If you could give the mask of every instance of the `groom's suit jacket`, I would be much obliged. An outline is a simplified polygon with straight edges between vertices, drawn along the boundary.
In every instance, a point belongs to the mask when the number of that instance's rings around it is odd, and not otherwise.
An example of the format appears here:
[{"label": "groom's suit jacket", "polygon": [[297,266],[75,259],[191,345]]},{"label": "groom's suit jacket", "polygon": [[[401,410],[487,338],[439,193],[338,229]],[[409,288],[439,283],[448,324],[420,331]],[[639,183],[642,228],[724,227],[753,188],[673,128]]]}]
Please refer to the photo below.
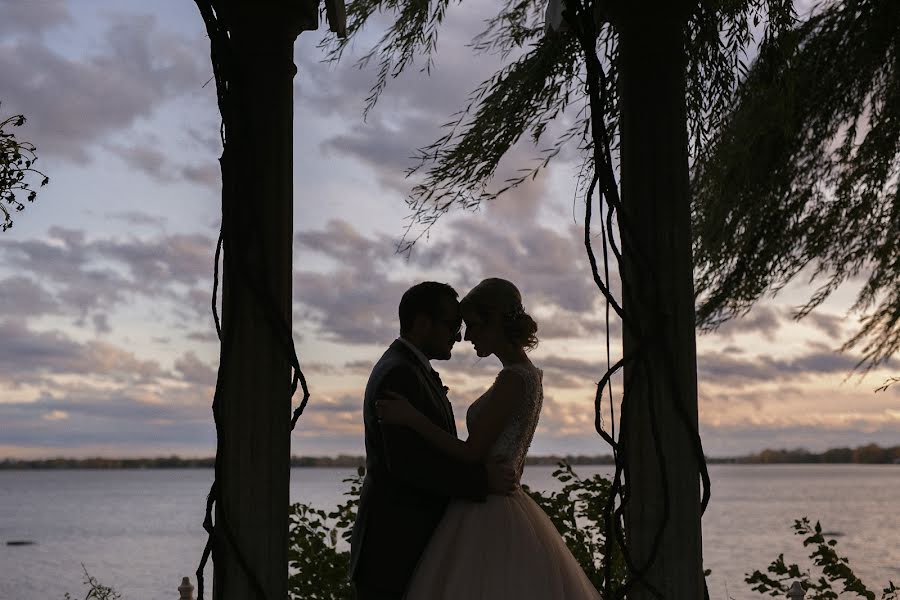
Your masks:
[{"label": "groom's suit jacket", "polygon": [[438,378],[403,342],[396,340],[374,366],[366,388],[363,407],[366,453],[366,472],[351,540],[350,576],[358,585],[393,593],[402,594],[430,537],[441,518],[451,496],[483,501],[488,491],[484,465],[459,462],[440,453],[410,428],[379,424],[373,403],[388,390],[405,396],[414,407],[443,429],[454,435],[456,431],[452,409]]}]

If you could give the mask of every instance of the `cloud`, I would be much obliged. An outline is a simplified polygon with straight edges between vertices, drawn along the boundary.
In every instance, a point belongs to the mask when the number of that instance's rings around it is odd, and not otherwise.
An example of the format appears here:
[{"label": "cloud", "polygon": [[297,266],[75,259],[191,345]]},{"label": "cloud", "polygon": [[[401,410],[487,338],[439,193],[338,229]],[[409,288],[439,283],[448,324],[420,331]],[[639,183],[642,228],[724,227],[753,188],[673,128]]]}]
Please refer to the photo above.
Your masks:
[{"label": "cloud", "polygon": [[68,8],[66,0],[14,1],[3,2],[0,6],[0,35],[35,34],[40,34],[46,31],[72,22],[72,16]]},{"label": "cloud", "polygon": [[[786,360],[775,361],[776,368],[785,376],[801,374],[810,376],[829,374],[842,374],[849,375],[859,362],[860,358],[846,353],[841,353],[830,350],[821,350]],[[894,368],[898,363],[891,361],[883,366],[887,368]]]},{"label": "cloud", "polygon": [[[383,188],[405,195],[420,178],[421,172],[407,179],[406,170],[418,164],[419,149],[427,147],[447,133],[446,123],[454,121],[458,112],[467,105],[471,95],[504,64],[516,57],[518,50],[505,60],[493,53],[476,53],[471,46],[472,37],[483,29],[486,20],[495,16],[500,6],[492,2],[453,7],[441,25],[440,48],[433,66],[423,73],[424,57],[397,77],[389,79],[376,106],[362,122],[362,113],[371,89],[377,79],[377,59],[359,69],[353,65],[377,40],[375,33],[383,31],[390,25],[392,13],[374,17],[367,27],[373,34],[364,36],[347,50],[340,65],[318,62],[316,52],[299,52],[296,59],[302,76],[297,85],[298,105],[309,108],[317,117],[336,117],[346,125],[332,128],[333,133],[321,142],[322,151],[351,158],[370,169]],[[520,175],[520,168],[533,166],[540,155],[526,134],[502,162],[494,181],[497,187],[508,178]],[[518,210],[526,213],[535,206],[521,195]],[[572,158],[567,155],[558,157],[562,163]],[[555,129],[551,125],[548,139]]]},{"label": "cloud", "polygon": [[844,316],[828,312],[820,308],[798,320],[789,316],[792,310],[767,301],[762,301],[754,306],[748,314],[728,320],[715,330],[714,335],[721,336],[727,339],[731,339],[738,335],[758,335],[772,342],[784,328],[789,327],[792,322],[797,322],[808,325],[831,340],[840,340],[844,339],[848,319]]},{"label": "cloud", "polygon": [[347,133],[339,134],[324,142],[322,146],[323,153],[332,154],[336,153],[352,157],[373,169],[381,185],[405,195],[415,182],[406,177],[406,172],[414,163],[413,157],[417,148],[433,141],[426,132],[433,131],[433,120],[419,116],[406,116],[399,125],[389,125],[380,119],[355,126]]},{"label": "cloud", "polygon": [[20,276],[13,276],[0,281],[0,305],[6,318],[15,317],[24,319],[49,314],[56,313],[59,309],[59,303],[46,288],[28,277]]},{"label": "cloud", "polygon": [[[8,268],[29,273],[40,281],[47,282],[47,288],[15,277],[4,294],[12,294],[10,301],[19,301],[40,295],[44,300],[33,305],[46,313],[55,308],[59,314],[72,314],[81,319],[90,311],[109,310],[137,297],[166,298],[205,314],[209,296],[201,298],[195,294],[194,285],[208,285],[211,275],[215,240],[201,234],[173,234],[142,238],[132,237],[126,239],[108,238],[88,240],[83,231],[51,226],[46,239],[0,240],[0,254]],[[186,292],[177,286],[192,288]]]},{"label": "cloud", "polygon": [[194,331],[190,332],[186,335],[186,339],[206,343],[218,343],[219,341],[218,336],[215,330],[204,331]]},{"label": "cloud", "polygon": [[545,371],[545,385],[560,388],[582,389],[592,392],[607,370],[605,356],[596,356],[593,360],[553,355],[541,357],[538,361],[540,367]]},{"label": "cloud", "polygon": [[217,190],[221,183],[221,172],[219,164],[213,161],[209,162],[177,167],[176,176],[186,181]]},{"label": "cloud", "polygon": [[348,222],[343,220],[336,219],[328,222],[322,230],[308,230],[297,233],[295,239],[297,249],[317,252],[342,264],[355,263],[374,268],[378,262],[385,262],[397,258],[394,246],[388,236],[376,235],[370,238],[363,235]]},{"label": "cloud", "polygon": [[844,333],[846,322],[846,318],[839,315],[823,312],[820,310],[815,310],[806,316],[803,320],[807,321],[830,338],[835,340],[844,338]]},{"label": "cloud", "polygon": [[[449,11],[441,27],[438,52],[429,73],[423,72],[424,56],[398,77],[390,79],[371,117],[388,119],[396,115],[419,114],[433,116],[429,124],[435,130],[460,108],[461,104],[476,85],[495,72],[498,62],[494,56],[482,55],[474,61],[472,49],[467,47],[476,31],[480,31],[486,18],[492,17],[498,6],[492,3],[481,3],[455,7]],[[296,83],[296,94],[303,106],[311,106],[319,115],[343,117],[356,114],[361,122],[363,107],[377,76],[377,61],[359,69],[358,62],[395,18],[393,12],[373,16],[364,33],[346,52],[339,66],[321,60],[322,55],[313,47],[314,39],[306,40],[301,36],[295,58],[300,75]]]},{"label": "cloud", "polygon": [[594,442],[594,454],[611,453],[610,449],[594,429],[594,414],[592,405],[588,403],[563,402],[556,400],[552,394],[545,394],[540,418],[533,446],[550,440],[567,445],[566,440],[571,438]]},{"label": "cloud", "polygon": [[295,273],[294,282],[297,301],[310,309],[303,316],[313,321],[327,339],[352,344],[386,343],[395,337],[399,331],[398,319],[396,315],[399,299],[410,284],[390,281],[385,277],[373,273],[361,278],[363,274],[347,270],[343,270],[330,274],[305,272]]},{"label": "cloud", "polygon": [[784,321],[782,312],[774,306],[766,304],[758,304],[746,315],[731,319],[722,324],[715,332],[720,336],[731,337],[738,334],[758,334],[769,340],[773,340],[777,332],[783,325]]},{"label": "cloud", "polygon": [[111,149],[131,167],[147,174],[154,178],[164,181],[171,181],[171,175],[167,172],[168,168],[167,159],[166,155],[155,145],[145,144],[143,145],[136,145],[124,146],[120,145],[112,146]]},{"label": "cloud", "polygon": [[323,229],[297,233],[295,238],[301,258],[296,265],[305,264],[311,254],[331,260],[337,266],[330,271],[295,269],[294,278],[295,300],[301,308],[301,317],[313,322],[326,339],[353,344],[385,343],[394,338],[399,330],[397,307],[400,297],[415,282],[411,280],[395,280],[388,277],[391,266],[402,266],[402,258],[395,254],[393,244],[387,236],[376,235],[371,238],[364,236],[346,222],[334,219]]},{"label": "cloud", "polygon": [[187,382],[204,386],[215,386],[217,375],[216,369],[199,359],[194,352],[189,351],[174,361],[174,369],[181,375],[183,380]]},{"label": "cloud", "polygon": [[188,165],[183,165],[181,159],[173,156],[168,150],[164,151],[161,143],[157,140],[127,144],[111,144],[107,147],[131,168],[141,172],[162,183],[178,181],[185,181],[213,189],[218,189],[220,182],[220,167],[215,161],[211,160],[205,163],[199,163]]},{"label": "cloud", "polygon": [[159,215],[152,215],[148,213],[137,211],[121,211],[119,212],[109,212],[105,215],[110,219],[121,221],[132,226],[140,226],[144,225],[153,226],[161,228],[165,226],[168,220],[165,216]]},{"label": "cloud", "polygon": [[458,262],[460,272],[471,286],[484,277],[496,276],[510,279],[520,287],[526,307],[541,303],[567,311],[583,313],[592,311],[600,296],[593,283],[580,240],[580,228],[571,226],[562,231],[534,222],[516,227],[498,227],[487,218],[481,219],[456,220],[449,226],[450,236],[444,241],[432,245],[422,254],[439,253],[448,261]]},{"label": "cloud", "polygon": [[[447,220],[433,239],[420,241],[407,260],[395,253],[395,239],[376,233],[366,235],[346,221],[334,219],[322,228],[299,232],[295,238],[298,255],[294,279],[295,300],[301,308],[300,317],[313,323],[328,339],[351,344],[383,343],[397,334],[396,307],[403,292],[415,282],[436,277],[450,283],[463,295],[481,279],[493,276],[506,278],[517,284],[523,296],[525,307],[538,321],[541,339],[605,335],[602,298],[593,283],[583,251],[580,229],[573,225],[560,230],[542,224],[535,215],[516,226],[499,226],[493,215],[486,213]],[[614,338],[619,334],[619,324],[612,313],[611,333]],[[307,264],[319,265],[313,271]]]},{"label": "cloud", "polygon": [[80,447],[129,448],[172,443],[184,447],[209,447],[213,428],[209,407],[216,372],[191,351],[174,360],[174,370],[166,370],[156,361],[142,358],[131,350],[100,340],[79,341],[58,330],[40,331],[10,320],[0,322],[0,388],[11,392],[0,397],[0,445],[75,451]]},{"label": "cloud", "polygon": [[[154,16],[118,14],[110,17],[96,53],[82,58],[69,58],[34,37],[0,40],[0,70],[7,82],[16,82],[4,89],[4,99],[10,110],[25,113],[29,120],[27,135],[43,154],[52,153],[82,164],[91,162],[92,144],[107,137],[114,132],[129,128],[140,118],[151,116],[159,105],[191,89],[199,89],[208,76],[203,47],[197,42],[160,30]],[[44,5],[44,1],[15,4]],[[143,156],[145,162],[152,156]]]},{"label": "cloud", "polygon": [[103,313],[97,313],[92,316],[92,322],[94,326],[96,333],[101,334],[107,334],[112,332],[112,328],[110,326],[108,322],[108,316]]},{"label": "cloud", "polygon": [[25,384],[46,384],[51,382],[46,376],[72,375],[84,377],[95,376],[111,381],[145,383],[153,382],[166,374],[155,361],[140,359],[132,352],[99,340],[79,342],[59,331],[36,331],[18,321],[4,319],[0,324],[0,338],[3,342],[0,346],[0,379],[15,387]]},{"label": "cloud", "polygon": [[315,401],[311,400],[299,421],[292,436],[293,440],[303,442],[314,438],[317,442],[328,440],[340,440],[345,448],[357,448],[356,453],[361,453],[363,445],[362,394],[335,392],[337,393],[316,394]]},{"label": "cloud", "polygon": [[83,346],[57,331],[49,332],[34,332],[18,321],[5,320],[0,323],[0,339],[4,340],[0,348],[0,379],[10,383],[15,386],[25,381],[34,381],[40,372],[61,373],[82,372],[84,365]]},{"label": "cloud", "polygon": [[204,234],[174,234],[152,238],[132,238],[124,240],[110,239],[99,240],[85,245],[86,249],[105,259],[114,260],[127,267],[132,277],[132,282],[143,284],[145,289],[173,282],[189,285],[193,285],[210,278],[215,241]]},{"label": "cloud", "polygon": [[[578,257],[580,246],[572,229],[561,232],[531,221],[522,229],[490,227],[489,215],[448,221],[447,235],[418,247],[409,260],[395,253],[395,239],[376,233],[365,235],[343,220],[333,220],[322,228],[298,232],[294,238],[297,254],[294,287],[298,318],[313,323],[325,339],[354,344],[383,344],[394,337],[398,329],[396,309],[401,294],[416,281],[435,278],[434,272],[440,269],[462,294],[483,277],[501,275],[519,283],[528,309],[539,319],[539,334],[543,339],[602,334],[604,329],[597,303],[600,299]],[[51,226],[46,239],[0,240],[0,254],[11,269],[30,273],[37,280],[14,278],[0,292],[16,307],[31,307],[32,311],[74,316],[80,324],[90,314],[96,331],[105,333],[110,311],[141,298],[172,302],[170,316],[185,323],[208,317],[214,239],[203,234],[189,234],[88,238],[83,231]],[[130,221],[155,222],[144,218],[142,213],[116,215]],[[215,341],[211,331],[202,333],[206,341]],[[613,336],[617,334],[617,323],[612,321]],[[35,281],[49,282],[47,289]]]},{"label": "cloud", "polygon": [[708,381],[715,382],[720,385],[736,385],[757,382],[771,381],[779,377],[776,365],[771,360],[764,358],[747,358],[731,353],[705,352],[697,355],[698,377],[701,381]]},{"label": "cloud", "polygon": [[85,386],[73,386],[61,393],[44,394],[30,402],[0,402],[0,420],[5,424],[0,430],[0,445],[11,445],[23,448],[37,448],[67,454],[83,446],[100,447],[117,452],[130,453],[130,448],[151,446],[157,448],[177,445],[198,448],[212,448],[215,435],[207,398],[180,395],[177,389],[168,390],[167,395],[181,401],[163,403],[154,395],[122,388],[114,389]]},{"label": "cloud", "polygon": [[[594,316],[595,312],[584,313],[557,309],[548,314],[534,315],[539,326],[538,336],[541,340],[583,338],[605,339],[606,333],[606,326],[604,317],[600,315]],[[610,340],[617,340],[621,334],[621,323],[611,309],[609,318]]]},{"label": "cloud", "polygon": [[[850,376],[859,361],[859,356],[828,350],[815,350],[792,358],[775,358],[764,355],[749,357],[734,353],[703,352],[698,355],[698,376],[701,382],[708,382],[721,387],[770,383],[789,381],[797,382],[813,380],[818,377],[827,376]],[[892,361],[884,367],[889,370],[896,369],[898,362]]]},{"label": "cloud", "polygon": [[[211,346],[216,340],[209,308],[214,240],[207,235],[168,235],[167,226],[188,227],[192,224],[140,211],[105,213],[111,220],[145,228],[129,238],[54,226],[44,238],[0,238],[2,320],[0,326],[0,440],[9,431],[20,443],[70,449],[77,447],[210,447],[213,426],[208,404],[216,373]],[[361,451],[360,388],[380,350],[397,334],[396,309],[401,293],[421,279],[447,280],[463,293],[485,276],[504,276],[518,284],[546,342],[532,355],[545,372],[547,398],[534,451],[608,452],[593,429],[593,391],[603,371],[603,301],[591,281],[582,244],[583,231],[569,214],[572,179],[561,174],[577,159],[571,149],[557,160],[562,166],[470,214],[449,215],[415,246],[409,259],[394,254],[396,238],[377,232],[365,218],[374,208],[296,233],[295,324],[308,341],[300,358],[311,379],[313,398],[293,437],[295,448],[311,453]],[[197,20],[195,37],[167,33],[168,25],[148,17],[104,16],[83,53],[46,34],[70,21],[62,0],[4,2],[0,8],[0,71],[8,83],[2,108],[28,111],[27,137],[52,157],[89,164],[99,151],[116,156],[111,165],[163,181],[218,186],[219,172],[212,156],[220,151],[212,86],[200,87],[209,77],[208,44]],[[701,352],[701,409],[708,450],[730,447],[729,435],[752,449],[792,440],[840,440],[869,431],[887,437],[900,387],[876,397],[884,406],[866,412],[861,393],[845,390],[835,402],[829,384],[847,374],[853,355],[835,356],[829,348],[798,346],[787,356],[763,356],[752,342],[797,332],[781,307],[766,305],[725,326],[715,340],[732,344],[725,352]],[[495,3],[454,8],[441,35],[441,52],[431,78],[414,69],[390,83],[380,104],[363,124],[361,111],[375,71],[320,64],[317,51],[305,51],[315,38],[302,36],[296,56],[301,75],[296,79],[298,122],[313,125],[312,145],[372,172],[375,181],[400,199],[414,182],[403,177],[416,148],[433,141],[473,88],[496,69],[497,61],[473,56],[465,44]],[[450,387],[457,416],[489,386],[499,367],[494,359],[478,361],[464,344],[451,361],[438,367]],[[199,98],[206,116],[178,126],[175,136],[159,126],[169,109],[181,110]],[[496,176],[499,182],[530,163],[536,151],[526,140],[514,148]],[[824,335],[840,340],[840,318],[813,314],[806,321]],[[203,151],[185,162],[165,144],[188,144]],[[309,224],[335,212],[317,208]],[[343,178],[351,194],[359,178]],[[806,421],[781,418],[792,410]],[[335,173],[312,174],[315,183]],[[613,318],[613,337],[621,335]]]}]

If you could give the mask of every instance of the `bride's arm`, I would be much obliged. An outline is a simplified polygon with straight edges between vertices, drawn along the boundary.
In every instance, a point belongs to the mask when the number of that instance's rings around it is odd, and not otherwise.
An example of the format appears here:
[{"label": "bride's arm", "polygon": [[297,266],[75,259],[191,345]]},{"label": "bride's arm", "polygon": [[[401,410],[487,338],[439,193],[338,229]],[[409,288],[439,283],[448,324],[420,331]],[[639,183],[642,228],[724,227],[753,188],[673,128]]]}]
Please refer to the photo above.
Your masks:
[{"label": "bride's arm", "polygon": [[524,399],[525,387],[521,378],[508,371],[501,371],[496,381],[490,398],[480,412],[477,420],[470,429],[468,440],[461,440],[439,427],[415,408],[402,396],[390,395],[377,400],[377,413],[383,422],[412,428],[441,452],[456,459],[468,462],[484,462],[490,449],[506,425],[513,410]]}]

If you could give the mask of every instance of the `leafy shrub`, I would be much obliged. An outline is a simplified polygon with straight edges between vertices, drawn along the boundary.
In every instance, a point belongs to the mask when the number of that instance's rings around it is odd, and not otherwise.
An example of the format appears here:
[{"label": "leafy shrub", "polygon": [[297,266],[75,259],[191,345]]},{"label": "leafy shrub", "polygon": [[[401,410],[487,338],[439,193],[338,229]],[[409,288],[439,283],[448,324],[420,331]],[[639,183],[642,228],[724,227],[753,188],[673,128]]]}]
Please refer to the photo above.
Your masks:
[{"label": "leafy shrub", "polygon": [[349,561],[349,550],[338,550],[339,539],[348,543],[356,515],[365,468],[359,467],[356,476],[342,480],[350,485],[350,489],[343,494],[349,498],[330,513],[301,503],[291,505],[289,516],[288,554],[289,568],[288,595],[291,600],[311,599],[326,600],[350,598],[352,590],[348,579]]},{"label": "leafy shrub", "polygon": [[[807,517],[795,521],[793,528],[796,535],[804,536],[803,546],[812,548],[809,557],[821,575],[814,577],[809,569],[803,570],[796,564],[785,564],[783,553],[768,566],[766,574],[758,570],[746,576],[745,582],[750,584],[752,590],[772,596],[785,597],[790,586],[794,581],[798,581],[806,593],[805,600],[834,600],[846,593],[870,600],[876,600],[876,596],[853,572],[846,557],[840,556],[836,550],[837,541],[833,539],[825,539],[819,521],[813,527]],[[889,582],[882,592],[881,600],[897,600],[900,589],[893,582]]]},{"label": "leafy shrub", "polygon": [[[588,479],[581,479],[568,463],[560,462],[552,476],[565,485],[558,492],[547,492],[533,491],[526,486],[522,487],[550,518],[581,567],[597,589],[603,592],[605,581],[603,563],[606,542],[604,512],[612,483],[598,474]],[[612,568],[613,589],[619,588],[625,580],[626,568],[618,545],[614,545]]]},{"label": "leafy shrub", "polygon": [[[84,585],[88,587],[88,591],[83,600],[121,600],[121,594],[110,587],[103,585],[94,577],[89,573],[82,562],[82,568],[84,572]],[[69,593],[65,593],[64,600],[73,600],[73,598]]]}]

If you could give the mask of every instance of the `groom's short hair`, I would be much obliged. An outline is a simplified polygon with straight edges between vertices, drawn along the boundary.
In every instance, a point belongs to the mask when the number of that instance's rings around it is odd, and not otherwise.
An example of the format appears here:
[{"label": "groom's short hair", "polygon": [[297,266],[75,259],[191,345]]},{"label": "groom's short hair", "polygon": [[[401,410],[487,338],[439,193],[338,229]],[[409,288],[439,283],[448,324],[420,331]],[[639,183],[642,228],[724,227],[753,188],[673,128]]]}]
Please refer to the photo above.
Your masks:
[{"label": "groom's short hair", "polygon": [[408,289],[402,296],[399,306],[400,332],[405,333],[412,329],[416,315],[423,314],[433,319],[440,317],[442,299],[455,300],[458,296],[457,291],[448,284],[431,281],[426,281],[417,284]]}]

